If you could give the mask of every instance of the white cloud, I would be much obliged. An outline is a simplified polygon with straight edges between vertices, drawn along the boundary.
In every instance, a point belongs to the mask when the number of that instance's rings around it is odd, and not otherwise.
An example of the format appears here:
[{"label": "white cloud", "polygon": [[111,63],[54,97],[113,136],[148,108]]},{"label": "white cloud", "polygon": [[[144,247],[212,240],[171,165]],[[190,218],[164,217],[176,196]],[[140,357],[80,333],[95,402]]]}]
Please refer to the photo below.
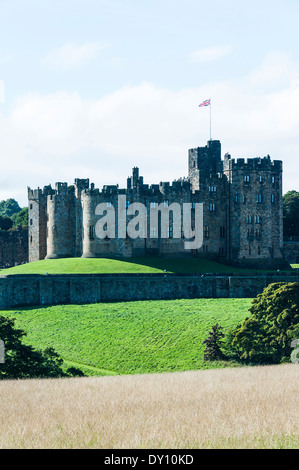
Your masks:
[{"label": "white cloud", "polygon": [[[75,178],[89,178],[99,187],[105,184],[119,184],[124,187],[133,166],[139,166],[146,183],[157,183],[161,181],[170,181],[181,176],[187,176],[187,157],[189,148],[205,145],[209,137],[209,108],[199,108],[198,104],[209,95],[212,100],[212,138],[221,140],[223,153],[230,152],[233,158],[263,156],[269,154],[274,159],[282,159],[284,163],[284,190],[298,189],[297,162],[299,151],[298,133],[299,125],[299,81],[284,76],[284,85],[261,94],[259,86],[247,76],[236,80],[173,92],[147,83],[124,87],[97,100],[85,100],[81,95],[61,92],[46,95],[38,94],[28,94],[17,99],[9,113],[5,116],[0,114],[0,153],[3,157],[1,166],[0,189],[0,199],[6,198],[8,193],[22,203],[26,204],[26,186],[36,187],[59,181],[66,181],[71,184]],[[295,77],[298,64],[293,62],[287,70],[286,74]]]},{"label": "white cloud", "polygon": [[215,46],[206,48],[202,48],[189,53],[189,60],[194,63],[206,62],[207,61],[212,61],[220,59],[232,53],[233,49],[233,47],[229,45],[221,45],[219,46]]},{"label": "white cloud", "polygon": [[60,47],[53,49],[47,53],[45,57],[41,59],[41,64],[47,68],[56,69],[71,69],[75,68],[80,67],[91,61],[96,59],[101,51],[109,46],[107,43],[95,42],[91,42],[80,45],[78,45],[72,42],[68,42]]},{"label": "white cloud", "polygon": [[2,80],[0,80],[0,104],[5,102],[5,88],[4,81]]}]

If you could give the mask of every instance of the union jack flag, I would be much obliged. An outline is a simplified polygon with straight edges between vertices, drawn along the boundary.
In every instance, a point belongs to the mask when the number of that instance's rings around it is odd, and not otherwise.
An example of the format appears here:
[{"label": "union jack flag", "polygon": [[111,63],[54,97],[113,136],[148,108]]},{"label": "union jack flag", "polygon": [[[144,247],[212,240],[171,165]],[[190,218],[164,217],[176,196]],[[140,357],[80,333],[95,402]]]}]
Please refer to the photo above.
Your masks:
[{"label": "union jack flag", "polygon": [[208,106],[210,105],[210,99],[203,101],[199,106],[199,107]]}]

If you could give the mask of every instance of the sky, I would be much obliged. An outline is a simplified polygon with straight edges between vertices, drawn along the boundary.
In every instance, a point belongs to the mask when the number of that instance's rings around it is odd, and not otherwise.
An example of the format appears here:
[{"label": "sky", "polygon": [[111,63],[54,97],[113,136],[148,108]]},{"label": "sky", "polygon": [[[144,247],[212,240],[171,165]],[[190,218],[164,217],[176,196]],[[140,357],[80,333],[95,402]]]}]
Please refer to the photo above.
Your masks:
[{"label": "sky", "polygon": [[[188,149],[205,145],[210,138],[210,116],[211,120],[211,137],[221,141],[222,157],[228,151],[233,158],[249,158],[270,155],[272,159],[284,161],[283,193],[293,189],[298,191],[299,133],[299,0],[253,0],[249,2],[214,0],[0,0],[0,200],[12,197],[23,207],[27,205],[27,187],[35,188],[59,182],[73,183],[75,178],[88,178],[99,188],[106,184],[118,184],[123,188],[134,166],[138,166],[146,184],[172,181],[188,174]],[[211,98],[211,107],[199,107],[200,102]]]}]

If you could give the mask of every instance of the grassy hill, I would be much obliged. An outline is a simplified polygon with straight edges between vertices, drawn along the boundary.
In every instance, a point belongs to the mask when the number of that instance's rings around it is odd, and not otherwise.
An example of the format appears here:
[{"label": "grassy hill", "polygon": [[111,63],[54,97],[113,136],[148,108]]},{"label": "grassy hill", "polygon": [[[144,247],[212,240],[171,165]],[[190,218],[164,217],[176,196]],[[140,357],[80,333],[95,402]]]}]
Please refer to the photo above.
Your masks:
[{"label": "grassy hill", "polygon": [[141,257],[139,258],[120,259],[108,258],[69,258],[37,261],[14,267],[0,270],[0,275],[27,274],[43,274],[47,273],[52,274],[83,273],[158,273],[162,272],[187,273],[221,273],[244,272],[257,272],[258,270],[254,270],[237,268],[221,264],[211,260],[196,258],[185,259],[152,257]]},{"label": "grassy hill", "polygon": [[28,332],[26,342],[41,349],[51,346],[63,357],[67,367],[74,366],[81,368],[88,375],[131,374],[191,370],[215,367],[224,367],[223,363],[204,363],[203,358],[204,347],[202,343],[213,325],[217,322],[227,330],[243,320],[248,313],[251,299],[187,299],[182,300],[156,301],[145,301],[99,304],[51,306],[42,308],[24,308],[16,310],[1,311],[1,315],[16,318],[16,326]]}]

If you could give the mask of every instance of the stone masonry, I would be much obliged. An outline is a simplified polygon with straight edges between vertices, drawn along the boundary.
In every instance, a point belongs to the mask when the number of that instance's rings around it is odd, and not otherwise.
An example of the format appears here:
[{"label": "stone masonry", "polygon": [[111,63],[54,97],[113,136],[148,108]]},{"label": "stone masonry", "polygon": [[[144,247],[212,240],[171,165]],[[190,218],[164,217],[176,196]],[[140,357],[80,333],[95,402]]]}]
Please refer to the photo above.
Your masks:
[{"label": "stone masonry", "polygon": [[[190,149],[188,156],[188,178],[180,178],[172,182],[162,182],[150,185],[144,183],[137,167],[133,168],[133,175],[127,179],[127,186],[124,190],[117,185],[106,185],[100,190],[87,179],[76,179],[73,185],[58,182],[53,189],[51,185],[36,189],[28,188],[29,210],[29,262],[46,258],[81,257],[129,257],[151,255],[181,257],[193,256],[211,258],[224,263],[240,266],[259,266],[278,269],[287,265],[283,255],[282,191],[282,161],[271,161],[270,156],[246,159],[232,159],[228,153],[221,159],[221,143],[217,140],[210,140],[205,147]],[[168,207],[173,203],[190,203],[192,208],[197,203],[203,203],[203,232],[204,238],[202,248],[185,250],[184,245],[184,237],[173,234],[172,211],[169,211],[169,234],[167,238],[161,236],[161,220],[156,233],[150,233],[151,229],[147,221],[147,237],[133,239],[123,234],[119,236],[118,204],[119,196],[124,196],[126,203],[124,214],[127,224],[132,217],[127,213],[132,202],[139,202],[146,206],[148,213],[155,207],[161,204]],[[116,217],[116,237],[100,239],[95,234],[95,227],[99,217],[96,213],[96,207],[101,203],[107,204],[107,209],[114,206]],[[196,223],[192,214],[192,224]]]}]

